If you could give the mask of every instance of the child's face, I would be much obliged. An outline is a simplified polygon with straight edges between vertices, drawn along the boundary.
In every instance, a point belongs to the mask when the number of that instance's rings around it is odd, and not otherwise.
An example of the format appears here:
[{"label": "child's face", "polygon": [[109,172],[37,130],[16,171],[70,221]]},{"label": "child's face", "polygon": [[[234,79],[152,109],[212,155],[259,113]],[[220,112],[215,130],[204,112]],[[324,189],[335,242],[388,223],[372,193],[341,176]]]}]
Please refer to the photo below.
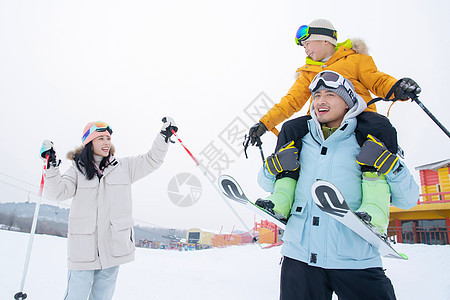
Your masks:
[{"label": "child's face", "polygon": [[342,98],[338,95],[328,90],[320,90],[314,93],[314,111],[319,122],[330,128],[340,126],[343,119],[348,110],[348,106]]},{"label": "child's face", "polygon": [[306,55],[308,56],[315,61],[321,61],[327,57],[330,56],[326,41],[304,41],[302,43],[304,47]]},{"label": "child's face", "polygon": [[107,157],[111,148],[111,137],[108,135],[103,135],[96,138],[92,141],[93,153],[98,156]]}]

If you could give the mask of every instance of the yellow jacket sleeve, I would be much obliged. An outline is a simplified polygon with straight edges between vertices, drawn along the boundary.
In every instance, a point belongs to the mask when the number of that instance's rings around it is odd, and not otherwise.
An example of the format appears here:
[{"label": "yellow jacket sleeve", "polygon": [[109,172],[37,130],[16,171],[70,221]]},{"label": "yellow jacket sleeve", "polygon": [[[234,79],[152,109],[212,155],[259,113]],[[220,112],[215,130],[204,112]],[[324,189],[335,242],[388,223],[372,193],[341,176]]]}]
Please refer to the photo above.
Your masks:
[{"label": "yellow jacket sleeve", "polygon": [[283,97],[279,103],[274,105],[260,120],[266,127],[269,131],[273,129],[277,125],[290,117],[296,112],[302,109],[306,102],[307,102],[311,95],[309,88],[309,85],[313,78],[314,78],[315,74],[307,74],[310,72],[301,72],[298,78],[288,92],[286,96]]}]

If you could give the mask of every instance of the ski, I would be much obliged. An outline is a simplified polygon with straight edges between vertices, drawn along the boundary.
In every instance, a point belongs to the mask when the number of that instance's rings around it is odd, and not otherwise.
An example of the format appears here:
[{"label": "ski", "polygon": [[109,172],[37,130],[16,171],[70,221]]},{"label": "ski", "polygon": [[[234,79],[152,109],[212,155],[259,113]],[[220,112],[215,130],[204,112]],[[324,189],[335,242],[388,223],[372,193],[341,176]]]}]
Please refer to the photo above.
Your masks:
[{"label": "ski", "polygon": [[363,221],[350,209],[343,196],[337,187],[328,181],[318,180],[311,186],[311,191],[312,197],[315,203],[321,210],[353,231],[360,236],[378,250],[382,256],[391,258],[402,259],[409,259],[406,255],[398,252],[394,249],[386,238],[382,236]]},{"label": "ski", "polygon": [[224,196],[246,207],[253,212],[257,214],[261,217],[275,224],[279,227],[284,230],[286,226],[286,221],[276,218],[273,214],[266,210],[256,205],[256,204],[249,200],[236,180],[232,177],[228,175],[221,175],[218,180],[219,187]]}]

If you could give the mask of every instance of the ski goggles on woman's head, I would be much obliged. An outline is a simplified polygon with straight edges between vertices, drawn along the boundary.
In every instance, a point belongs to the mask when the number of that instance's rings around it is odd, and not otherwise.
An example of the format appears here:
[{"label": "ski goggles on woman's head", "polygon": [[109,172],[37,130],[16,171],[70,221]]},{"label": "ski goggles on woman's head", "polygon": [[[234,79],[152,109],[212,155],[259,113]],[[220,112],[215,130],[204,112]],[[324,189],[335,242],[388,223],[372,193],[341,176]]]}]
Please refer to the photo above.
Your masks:
[{"label": "ski goggles on woman's head", "polygon": [[329,36],[335,39],[337,39],[337,32],[338,31],[325,28],[314,27],[310,27],[307,25],[301,25],[296,34],[295,40],[297,45],[302,45],[303,47],[302,42],[308,39],[312,34]]},{"label": "ski goggles on woman's head", "polygon": [[113,132],[110,126],[106,123],[101,121],[97,121],[85,132],[82,138],[82,142],[84,142],[88,136],[92,133],[96,131],[99,132],[103,132],[108,131],[111,135]]},{"label": "ski goggles on woman's head", "polygon": [[309,88],[312,94],[317,91],[320,86],[324,86],[332,89],[336,89],[342,86],[355,104],[357,101],[354,90],[352,87],[342,75],[333,71],[323,71],[315,76],[315,77],[309,86]]}]

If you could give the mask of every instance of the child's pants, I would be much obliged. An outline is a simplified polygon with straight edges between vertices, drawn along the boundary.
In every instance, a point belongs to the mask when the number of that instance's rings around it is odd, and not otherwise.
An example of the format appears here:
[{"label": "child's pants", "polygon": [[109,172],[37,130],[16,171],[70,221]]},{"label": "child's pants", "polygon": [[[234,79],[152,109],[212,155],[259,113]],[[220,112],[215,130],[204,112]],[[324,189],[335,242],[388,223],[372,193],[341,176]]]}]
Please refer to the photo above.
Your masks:
[{"label": "child's pants", "polygon": [[67,288],[64,300],[87,300],[89,296],[89,300],[111,300],[114,293],[119,266],[98,270],[84,270],[80,271],[72,270],[68,270],[68,277]]}]

